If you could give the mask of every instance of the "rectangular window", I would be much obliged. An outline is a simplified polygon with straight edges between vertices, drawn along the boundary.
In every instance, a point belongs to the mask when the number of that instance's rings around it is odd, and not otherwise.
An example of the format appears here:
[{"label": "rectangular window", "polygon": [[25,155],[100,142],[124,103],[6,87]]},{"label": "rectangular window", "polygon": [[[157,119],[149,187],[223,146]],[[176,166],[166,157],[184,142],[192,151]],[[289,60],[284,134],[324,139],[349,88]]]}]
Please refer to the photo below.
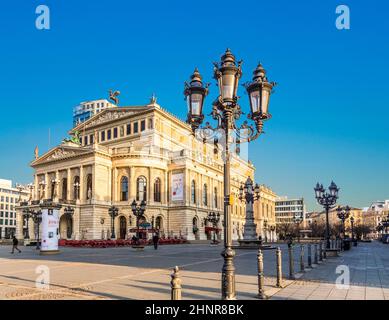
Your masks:
[{"label": "rectangular window", "polygon": [[131,133],[131,124],[127,124],[126,133],[128,135],[132,134]]},{"label": "rectangular window", "polygon": [[138,133],[138,124],[139,126],[138,122],[135,122],[134,124],[133,131],[134,129],[134,134]]},{"label": "rectangular window", "polygon": [[118,136],[118,128],[114,128],[113,131],[113,137],[115,140]]},{"label": "rectangular window", "polygon": [[5,225],[8,225],[8,220],[5,220]]},{"label": "rectangular window", "polygon": [[0,224],[3,225],[4,223],[4,219],[0,219]]},{"label": "rectangular window", "polygon": [[145,120],[142,120],[141,123],[141,133],[143,130],[144,132],[146,128],[146,124]]},{"label": "rectangular window", "polygon": [[8,212],[5,212],[5,217],[8,218]]},{"label": "rectangular window", "polygon": [[102,131],[101,134],[101,140],[102,142],[105,141],[105,131]]},{"label": "rectangular window", "polygon": [[94,142],[94,135],[91,134],[89,137],[90,143],[93,144]]},{"label": "rectangular window", "polygon": [[111,140],[111,129],[110,129],[108,130],[107,131],[107,140]]},{"label": "rectangular window", "polygon": [[10,213],[10,218],[13,218],[13,212]]},{"label": "rectangular window", "polygon": [[88,138],[86,135],[84,139],[86,141],[84,142],[86,146],[87,144],[88,146]]},{"label": "rectangular window", "polygon": [[82,137],[81,136],[79,139],[81,146],[83,142]]},{"label": "rectangular window", "polygon": [[4,212],[2,210],[0,213],[0,217],[4,217]]}]

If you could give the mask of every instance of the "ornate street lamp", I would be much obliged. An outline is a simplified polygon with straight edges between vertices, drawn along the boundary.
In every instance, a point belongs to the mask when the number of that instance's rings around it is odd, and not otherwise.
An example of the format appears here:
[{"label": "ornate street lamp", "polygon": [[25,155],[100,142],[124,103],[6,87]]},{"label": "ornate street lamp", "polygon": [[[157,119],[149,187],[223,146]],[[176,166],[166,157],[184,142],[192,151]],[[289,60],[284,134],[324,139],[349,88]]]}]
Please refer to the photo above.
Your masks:
[{"label": "ornate street lamp", "polygon": [[211,212],[206,219],[206,221],[210,222],[212,225],[214,229],[213,238],[213,244],[217,244],[217,240],[216,237],[218,225],[220,221],[220,213]]},{"label": "ornate street lamp", "polygon": [[132,211],[136,218],[137,236],[138,240],[140,238],[139,235],[139,221],[140,219],[144,214],[146,210],[146,203],[143,199],[141,202],[139,206],[136,201],[137,200],[134,200],[131,205],[131,207]]},{"label": "ornate street lamp", "polygon": [[241,185],[239,191],[239,200],[246,202],[246,221],[244,225],[244,231],[243,240],[239,243],[242,245],[253,244],[251,245],[257,246],[260,241],[257,236],[257,226],[254,221],[254,211],[253,206],[254,202],[260,200],[260,188],[258,184],[255,185],[249,176],[244,184],[245,185]]},{"label": "ornate street lamp", "polygon": [[111,218],[111,239],[115,239],[116,238],[115,231],[115,219],[118,215],[119,213],[119,209],[117,207],[113,206],[111,206],[108,211]]},{"label": "ornate street lamp", "polygon": [[39,250],[40,248],[40,225],[42,221],[42,212],[39,210],[40,211],[32,212],[32,216],[31,216],[33,221],[37,226],[37,232],[36,241],[37,239],[36,249]]},{"label": "ornate street lamp", "polygon": [[75,211],[74,208],[73,208],[69,206],[64,209],[64,212],[67,225],[67,238],[70,239],[71,239],[73,232],[73,226],[72,226],[74,211]]},{"label": "ornate street lamp", "polygon": [[352,241],[354,244],[355,246],[354,231],[354,221],[355,221],[353,216],[350,217],[351,229],[352,237]]},{"label": "ornate street lamp", "polygon": [[224,260],[222,272],[222,299],[227,300],[236,299],[235,282],[235,268],[233,262],[235,252],[232,248],[230,176],[231,144],[239,144],[252,141],[259,137],[262,132],[263,122],[271,117],[268,111],[270,94],[276,83],[267,81],[265,69],[259,64],[254,73],[253,81],[245,85],[249,96],[251,112],[247,117],[254,122],[255,128],[246,121],[239,127],[236,122],[240,119],[242,112],[238,102],[239,98],[237,94],[239,81],[242,75],[241,65],[242,61],[236,62],[234,55],[227,49],[220,62],[214,62],[214,78],[218,81],[219,94],[213,105],[211,116],[218,123],[216,128],[212,128],[208,122],[201,132],[195,132],[200,126],[204,119],[203,111],[204,100],[208,93],[208,85],[204,86],[199,72],[196,68],[189,84],[185,83],[185,95],[188,106],[188,114],[187,121],[191,126],[194,134],[206,135],[203,140],[211,138],[217,147],[220,136],[225,143],[223,155],[224,165],[224,249],[222,253]]},{"label": "ornate street lamp", "polygon": [[293,222],[295,223],[297,231],[298,235],[297,233],[298,240],[300,243],[300,228],[299,228],[301,224],[303,221],[303,216],[301,215],[295,215],[293,218]]},{"label": "ornate street lamp", "polygon": [[350,210],[351,210],[349,206],[344,207],[338,206],[337,210],[337,214],[338,218],[342,221],[343,237],[345,237],[345,220],[347,220],[350,214]]},{"label": "ornate street lamp", "polygon": [[30,239],[29,234],[29,219],[32,218],[32,215],[30,210],[29,209],[25,209],[24,211],[23,209],[23,219],[25,219],[26,225],[26,232],[24,236],[24,239]]},{"label": "ornate street lamp", "polygon": [[328,191],[327,193],[322,184],[317,183],[316,187],[314,188],[315,192],[315,195],[317,202],[325,208],[326,216],[326,245],[327,249],[330,249],[330,233],[329,216],[329,212],[331,208],[335,205],[338,198],[338,195],[339,189],[333,181],[332,182],[329,188],[329,193]]}]

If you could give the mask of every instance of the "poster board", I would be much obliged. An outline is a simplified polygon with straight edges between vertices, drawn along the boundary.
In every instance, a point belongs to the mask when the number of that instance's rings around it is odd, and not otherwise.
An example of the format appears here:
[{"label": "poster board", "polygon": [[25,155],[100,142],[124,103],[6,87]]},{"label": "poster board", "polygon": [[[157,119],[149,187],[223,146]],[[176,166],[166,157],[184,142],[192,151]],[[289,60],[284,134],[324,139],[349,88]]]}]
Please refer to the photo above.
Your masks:
[{"label": "poster board", "polygon": [[171,200],[174,201],[183,201],[184,199],[184,174],[182,173],[176,173],[171,175]]},{"label": "poster board", "polygon": [[41,251],[47,252],[54,251],[58,251],[59,233],[59,209],[42,209],[42,234],[41,247]]}]

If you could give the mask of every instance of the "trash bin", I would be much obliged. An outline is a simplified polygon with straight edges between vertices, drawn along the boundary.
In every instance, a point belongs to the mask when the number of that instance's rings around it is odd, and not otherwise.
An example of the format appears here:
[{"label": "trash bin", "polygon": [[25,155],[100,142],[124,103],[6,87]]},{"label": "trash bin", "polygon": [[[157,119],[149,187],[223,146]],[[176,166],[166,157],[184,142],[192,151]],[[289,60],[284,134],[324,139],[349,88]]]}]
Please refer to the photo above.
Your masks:
[{"label": "trash bin", "polygon": [[347,239],[346,239],[344,240],[343,241],[343,248],[346,252],[346,250],[350,250],[351,246],[351,240]]}]

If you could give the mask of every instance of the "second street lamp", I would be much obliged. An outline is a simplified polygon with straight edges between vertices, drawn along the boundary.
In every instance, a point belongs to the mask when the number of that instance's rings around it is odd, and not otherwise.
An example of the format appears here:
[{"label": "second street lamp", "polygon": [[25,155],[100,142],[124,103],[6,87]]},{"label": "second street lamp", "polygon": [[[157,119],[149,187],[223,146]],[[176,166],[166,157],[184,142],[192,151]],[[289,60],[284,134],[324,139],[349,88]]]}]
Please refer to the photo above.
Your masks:
[{"label": "second street lamp", "polygon": [[34,223],[35,223],[37,227],[36,240],[37,241],[36,248],[38,251],[40,248],[40,225],[42,221],[42,213],[39,209],[39,211],[33,212],[32,215],[32,219]]},{"label": "second street lamp", "polygon": [[325,208],[326,218],[326,248],[330,250],[330,234],[329,213],[330,209],[332,209],[336,203],[338,196],[339,189],[333,181],[329,187],[329,193],[328,191],[327,193],[322,184],[317,183],[316,187],[314,188],[315,192],[315,195],[317,202]]},{"label": "second street lamp", "polygon": [[348,218],[350,213],[350,207],[348,206],[344,207],[338,206],[337,210],[337,214],[338,218],[342,221],[342,229],[343,237],[345,237],[345,222]]},{"label": "second street lamp", "polygon": [[146,210],[146,203],[143,199],[140,204],[139,206],[136,201],[137,200],[134,200],[131,205],[131,209],[136,218],[137,235],[138,241],[140,238],[139,225],[139,221],[141,217],[143,217],[144,214]]},{"label": "second street lamp", "polygon": [[115,231],[115,219],[118,215],[119,213],[119,209],[117,207],[113,206],[109,208],[109,214],[111,218],[111,239],[115,239],[116,238]]},{"label": "second street lamp", "polygon": [[235,268],[233,262],[235,252],[232,248],[231,197],[230,177],[231,157],[230,145],[253,141],[261,135],[264,121],[271,117],[268,111],[269,100],[273,87],[277,84],[268,81],[265,70],[260,63],[255,70],[253,80],[245,85],[249,97],[251,112],[247,117],[254,122],[254,126],[250,125],[246,121],[240,126],[236,125],[242,113],[238,100],[239,100],[237,93],[239,81],[242,75],[242,61],[236,62],[235,57],[228,48],[219,62],[214,62],[214,76],[218,84],[219,94],[213,105],[211,116],[217,122],[217,126],[213,129],[208,122],[202,130],[198,130],[204,119],[202,110],[205,98],[208,94],[208,85],[203,86],[202,77],[196,68],[189,84],[185,83],[185,95],[188,106],[188,113],[187,122],[191,125],[194,135],[205,141],[212,139],[217,153],[218,142],[223,140],[225,144],[222,156],[224,163],[224,249],[221,254],[224,259],[222,271],[222,300],[236,300],[235,279]]}]

